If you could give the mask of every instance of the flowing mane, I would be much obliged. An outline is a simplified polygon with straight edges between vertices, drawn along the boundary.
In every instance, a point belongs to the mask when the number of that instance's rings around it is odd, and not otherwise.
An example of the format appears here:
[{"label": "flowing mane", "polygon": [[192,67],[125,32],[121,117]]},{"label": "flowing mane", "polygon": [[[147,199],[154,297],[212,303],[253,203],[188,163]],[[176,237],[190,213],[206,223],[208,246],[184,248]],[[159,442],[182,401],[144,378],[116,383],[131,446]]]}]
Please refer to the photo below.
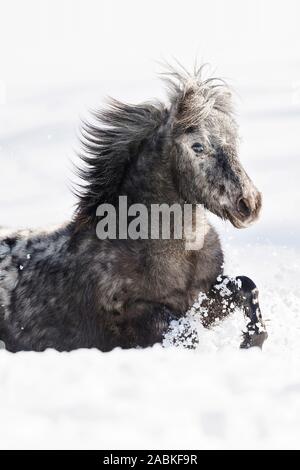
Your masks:
[{"label": "flowing mane", "polygon": [[116,196],[126,168],[137,151],[142,142],[152,137],[161,125],[167,112],[162,103],[133,105],[124,103],[111,99],[107,108],[93,113],[96,123],[85,122],[82,124],[81,141],[83,151],[79,156],[84,166],[77,169],[79,176],[87,184],[81,185],[77,194],[78,198],[77,213],[79,220],[93,218],[98,204],[108,202],[114,202]]}]

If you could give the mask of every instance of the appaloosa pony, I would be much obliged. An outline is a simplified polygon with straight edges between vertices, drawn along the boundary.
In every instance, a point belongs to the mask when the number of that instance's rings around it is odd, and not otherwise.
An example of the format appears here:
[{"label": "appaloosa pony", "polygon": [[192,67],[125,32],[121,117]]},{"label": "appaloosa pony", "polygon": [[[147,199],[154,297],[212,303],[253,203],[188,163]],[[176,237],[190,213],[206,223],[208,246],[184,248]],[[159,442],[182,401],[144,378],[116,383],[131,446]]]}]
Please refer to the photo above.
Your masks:
[{"label": "appaloosa pony", "polygon": [[[96,232],[98,206],[103,203],[117,204],[119,195],[127,196],[128,204],[141,203],[147,207],[153,204],[202,204],[205,208],[223,219],[227,219],[237,228],[246,227],[258,218],[261,206],[261,196],[239,161],[237,147],[237,127],[233,116],[230,92],[226,84],[217,79],[201,79],[201,72],[190,75],[172,71],[169,76],[169,98],[167,104],[159,103],[131,105],[112,100],[107,108],[95,114],[95,123],[83,124],[82,139],[84,150],[82,156],[81,175],[85,183],[78,192],[78,203],[72,221],[53,232],[20,231],[0,238],[0,337],[9,351],[56,349],[60,351],[94,347],[106,352],[114,348],[146,347],[162,341],[172,320],[182,318],[201,292],[206,294],[204,304],[207,314],[201,320],[207,328],[217,319],[232,313],[232,304],[242,308],[249,320],[242,341],[242,347],[261,346],[267,335],[261,317],[255,284],[248,277],[228,278],[223,276],[223,255],[218,235],[206,219],[204,241],[200,250],[186,250],[184,239],[98,239]],[[224,285],[229,294],[224,308]]]}]

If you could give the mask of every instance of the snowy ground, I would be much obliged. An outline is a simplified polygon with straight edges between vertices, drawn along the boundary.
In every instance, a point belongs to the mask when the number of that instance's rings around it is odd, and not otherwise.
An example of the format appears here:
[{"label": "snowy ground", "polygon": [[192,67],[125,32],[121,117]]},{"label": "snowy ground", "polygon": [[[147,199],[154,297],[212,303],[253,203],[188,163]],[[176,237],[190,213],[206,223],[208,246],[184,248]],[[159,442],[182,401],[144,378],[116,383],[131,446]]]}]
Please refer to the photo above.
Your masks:
[{"label": "snowy ground", "polygon": [[[248,275],[256,281],[260,289],[262,311],[267,323],[269,338],[263,350],[240,351],[238,347],[243,320],[237,316],[228,319],[210,331],[203,330],[198,350],[164,349],[159,346],[146,350],[116,351],[105,354],[92,349],[60,354],[55,352],[10,354],[0,350],[0,448],[300,448],[300,262],[299,177],[300,57],[278,61],[277,56],[267,62],[258,57],[256,64],[226,64],[217,69],[220,73],[234,79],[232,83],[238,91],[238,117],[242,137],[241,156],[246,168],[264,196],[264,208],[261,219],[255,226],[245,231],[238,231],[214,219],[224,243],[227,273]],[[124,80],[120,71],[116,79],[68,80],[63,59],[61,63],[62,76],[51,80],[27,76],[29,71],[24,67],[25,84],[19,79],[7,79],[8,86],[0,81],[0,224],[11,227],[38,226],[60,223],[70,217],[74,200],[68,188],[74,154],[79,115],[83,115],[88,107],[96,107],[106,94],[133,101],[163,96],[159,85],[148,72],[140,75],[137,68],[132,78],[123,62]],[[275,26],[270,32],[272,39],[278,36]],[[280,44],[287,44],[286,34]],[[258,55],[260,48],[254,44]]]}]

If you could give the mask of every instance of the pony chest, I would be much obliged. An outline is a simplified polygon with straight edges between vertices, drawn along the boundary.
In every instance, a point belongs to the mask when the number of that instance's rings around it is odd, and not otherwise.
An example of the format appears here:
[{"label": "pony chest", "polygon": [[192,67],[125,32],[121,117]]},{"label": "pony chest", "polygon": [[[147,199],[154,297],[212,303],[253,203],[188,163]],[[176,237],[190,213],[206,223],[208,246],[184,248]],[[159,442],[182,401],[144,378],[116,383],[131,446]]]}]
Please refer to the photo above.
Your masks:
[{"label": "pony chest", "polygon": [[[174,291],[186,291],[191,274],[192,266],[186,254],[186,253],[171,252],[168,250],[159,250],[149,253],[136,253],[136,257],[129,253],[121,252],[110,254],[110,260],[106,259],[104,264],[103,258],[101,264],[102,268],[98,283],[98,299],[104,309],[122,312],[126,309],[126,305],[136,300],[141,300],[157,302],[163,302],[169,295],[173,295]],[[105,270],[102,269],[105,264]]]},{"label": "pony chest", "polygon": [[164,297],[175,290],[180,290],[185,291],[191,276],[191,272],[193,268],[186,253],[167,253],[163,254],[158,254],[153,257],[151,264],[147,273],[149,291],[155,291],[159,297]]}]

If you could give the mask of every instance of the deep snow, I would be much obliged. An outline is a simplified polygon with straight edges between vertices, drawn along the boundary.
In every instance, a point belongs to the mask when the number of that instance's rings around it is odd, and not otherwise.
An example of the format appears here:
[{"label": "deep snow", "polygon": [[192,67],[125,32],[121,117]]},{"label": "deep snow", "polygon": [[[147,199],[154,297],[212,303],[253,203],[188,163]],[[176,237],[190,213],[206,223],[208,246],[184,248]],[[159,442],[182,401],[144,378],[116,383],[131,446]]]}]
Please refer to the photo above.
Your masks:
[{"label": "deep snow", "polygon": [[[219,73],[233,78],[232,83],[238,92],[237,113],[242,138],[241,158],[248,172],[264,195],[262,218],[256,225],[246,230],[238,231],[212,217],[222,238],[226,257],[226,272],[231,275],[243,274],[252,277],[259,286],[262,312],[267,323],[269,337],[263,350],[240,351],[238,347],[244,320],[237,314],[208,330],[202,329],[199,347],[194,351],[156,346],[147,350],[115,351],[105,354],[95,350],[66,353],[55,352],[10,354],[0,349],[0,448],[300,448],[300,295],[299,288],[300,272],[299,217],[297,211],[300,205],[299,176],[300,57],[291,57],[287,33],[278,41],[279,53],[265,61],[263,55],[269,41],[276,39],[279,29],[272,25],[264,37],[264,24],[260,25],[259,41],[266,36],[262,51],[249,25],[249,38],[244,42],[243,24],[238,26],[243,47],[249,43],[247,61],[241,51],[237,55],[231,54],[231,63],[218,66]],[[99,106],[106,93],[132,102],[162,95],[161,86],[145,69],[140,75],[138,65],[130,77],[130,71],[135,59],[128,50],[120,60],[123,65],[112,81],[108,75],[108,63],[104,62],[102,79],[72,79],[65,66],[67,35],[60,45],[42,37],[50,53],[53,47],[57,54],[62,43],[61,70],[53,57],[41,56],[46,68],[45,77],[41,66],[36,79],[30,48],[35,44],[33,32],[26,55],[32,73],[24,66],[25,83],[8,68],[13,77],[0,82],[0,225],[14,227],[36,227],[63,222],[70,217],[74,199],[69,189],[75,153],[79,115],[85,115],[87,108]],[[48,77],[51,61],[62,76]],[[215,53],[210,41],[204,44],[213,58],[223,59]],[[219,19],[217,31],[224,31],[223,20]],[[228,52],[236,40],[227,40]],[[277,5],[278,25],[283,23]],[[63,20],[56,34],[62,35]],[[149,48],[151,58],[158,52]],[[112,64],[113,74],[118,69]]]}]

